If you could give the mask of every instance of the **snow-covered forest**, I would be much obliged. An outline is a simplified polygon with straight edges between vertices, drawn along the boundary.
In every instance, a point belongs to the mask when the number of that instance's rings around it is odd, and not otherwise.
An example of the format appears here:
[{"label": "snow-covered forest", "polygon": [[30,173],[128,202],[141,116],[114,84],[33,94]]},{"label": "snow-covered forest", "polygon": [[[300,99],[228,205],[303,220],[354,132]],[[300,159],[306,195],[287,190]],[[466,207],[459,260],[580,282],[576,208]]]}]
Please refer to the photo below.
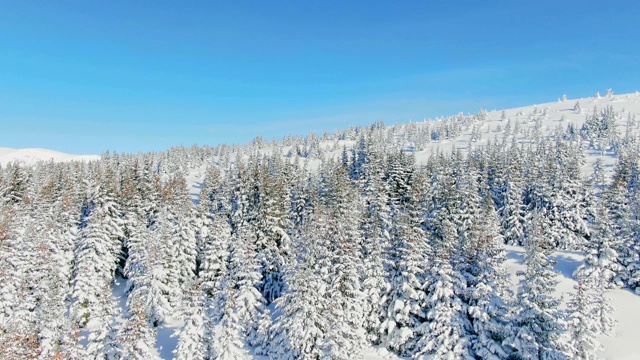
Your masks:
[{"label": "snow-covered forest", "polygon": [[[359,359],[371,348],[384,349],[387,356],[427,359],[590,359],[603,357],[601,337],[615,333],[611,291],[640,292],[640,118],[640,94],[606,95],[502,111],[490,111],[390,126],[378,122],[368,126],[270,141],[259,138],[245,145],[175,147],[164,152],[134,154],[104,153],[99,160],[24,164],[14,160],[0,168],[0,359],[227,359]],[[551,254],[558,250],[578,252],[584,260],[574,273],[575,287],[561,299],[556,288],[560,277]],[[523,267],[514,281],[507,266],[507,249],[521,250]]]}]

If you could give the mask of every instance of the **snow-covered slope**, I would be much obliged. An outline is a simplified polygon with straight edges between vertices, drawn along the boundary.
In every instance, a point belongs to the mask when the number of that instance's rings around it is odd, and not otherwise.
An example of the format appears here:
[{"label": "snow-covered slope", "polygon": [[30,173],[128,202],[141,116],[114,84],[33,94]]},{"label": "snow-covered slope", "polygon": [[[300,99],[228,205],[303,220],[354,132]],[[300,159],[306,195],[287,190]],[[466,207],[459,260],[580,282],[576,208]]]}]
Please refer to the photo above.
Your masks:
[{"label": "snow-covered slope", "polygon": [[[480,133],[482,139],[471,141],[471,129],[464,130],[461,135],[453,139],[429,142],[419,151],[414,152],[418,164],[424,163],[436,151],[449,152],[455,148],[465,152],[469,146],[482,146],[495,139],[501,140],[504,135],[505,126],[510,122],[513,127],[517,122],[519,127],[533,131],[537,127],[543,137],[551,136],[558,129],[565,130],[570,123],[577,130],[581,128],[586,118],[592,116],[595,108],[599,111],[610,106],[618,114],[617,129],[619,135],[623,137],[627,129],[627,119],[634,118],[640,120],[640,93],[618,95],[596,96],[588,98],[559,100],[547,103],[504,110],[494,110],[486,112],[486,120],[481,123],[476,131]],[[634,342],[640,335],[639,325],[640,321],[640,297],[626,289],[618,289],[609,293],[615,310],[614,317],[616,324],[611,335],[598,337],[604,348],[604,353],[596,354],[597,358],[614,359],[640,359],[640,350]],[[585,254],[573,251],[556,251],[552,257],[556,263],[555,268],[559,274],[556,295],[563,298],[563,305],[567,300],[576,282],[571,276],[581,263]],[[617,156],[614,152],[586,149],[583,175],[590,173],[597,158],[602,161],[605,171],[612,173]],[[518,283],[517,271],[524,270],[523,249],[519,247],[507,246],[508,261],[507,265],[512,278],[514,291]],[[344,147],[348,149],[356,145],[354,140],[340,140],[337,147],[332,141],[321,142],[320,146],[326,150],[325,156],[339,159]],[[189,191],[193,199],[197,199],[200,186],[206,166],[190,171],[188,178]],[[390,359],[401,359],[384,349],[371,347],[362,351],[366,360]],[[312,169],[317,167],[319,160],[312,158],[309,164]],[[269,154],[275,149],[266,147],[262,150],[262,154]],[[529,138],[520,135],[517,142],[529,142]],[[630,131],[639,131],[636,123]],[[282,147],[283,155],[288,151],[289,147]],[[578,102],[580,110],[575,109]],[[429,119],[425,124],[434,121]],[[169,342],[163,345],[170,346]]]},{"label": "snow-covered slope", "polygon": [[[606,107],[611,107],[618,115],[617,128],[619,136],[624,136],[627,126],[627,119],[634,117],[640,120],[640,92],[626,94],[601,96],[597,93],[594,97],[575,99],[562,99],[552,102],[503,110],[494,110],[486,112],[486,120],[477,129],[482,139],[470,142],[471,130],[465,131],[455,139],[428,143],[423,151],[416,152],[416,160],[418,164],[423,163],[434,151],[439,150],[448,153],[454,148],[466,151],[470,143],[474,146],[480,146],[496,139],[501,140],[504,135],[505,126],[510,122],[512,127],[517,122],[522,129],[535,129],[537,121],[541,126],[539,130],[542,136],[551,136],[558,129],[565,130],[570,123],[576,130],[580,129],[584,123],[586,118],[593,115],[595,107],[599,112]],[[590,173],[594,162],[600,157],[607,172],[612,172],[616,157],[613,153],[591,150],[586,150],[586,162],[583,167],[583,174]],[[520,136],[519,142],[530,140]],[[573,108],[579,103],[579,112]]]},{"label": "snow-covered slope", "polygon": [[[477,121],[478,117],[462,126],[460,134],[452,138],[436,140],[430,139],[413,140],[406,138],[410,132],[428,129],[433,130],[442,124],[455,122],[456,115],[445,118],[429,119],[411,124],[401,123],[386,128],[396,139],[389,138],[384,141],[395,141],[394,147],[401,146],[415,155],[417,165],[425,164],[430,156],[437,152],[449,154],[454,148],[464,153],[469,150],[469,146],[476,148],[487,145],[489,141],[510,144],[518,127],[516,143],[530,143],[537,133],[543,138],[548,138],[557,133],[564,133],[571,124],[577,133],[588,118],[594,116],[594,111],[599,114],[605,109],[610,107],[616,115],[616,121],[618,137],[623,138],[628,129],[631,133],[640,133],[640,92],[616,95],[611,92],[602,96],[598,93],[591,97],[570,99],[563,96],[551,102],[508,109],[480,111],[484,120]],[[586,176],[592,172],[594,163],[600,158],[605,174],[611,175],[618,155],[608,150],[585,149],[585,162],[582,167],[582,173]],[[323,151],[322,157],[340,159],[344,148],[353,149],[357,144],[357,139],[320,141],[319,146]],[[259,155],[270,155],[277,147],[283,156],[293,159],[297,155],[286,154],[293,149],[289,146],[276,147],[265,145],[258,149]],[[312,156],[306,158],[300,157],[300,161],[307,161],[309,169],[317,169],[321,162],[320,158]],[[634,119],[631,128],[626,129],[630,119]],[[504,133],[509,126],[509,134]],[[458,117],[466,117],[463,113]]]},{"label": "snow-covered slope", "polygon": [[36,148],[19,149],[5,148],[0,148],[0,165],[5,166],[10,162],[19,162],[26,165],[32,165],[40,161],[52,161],[56,162],[79,161],[88,161],[100,159],[100,156],[94,155],[74,155],[46,149]]}]

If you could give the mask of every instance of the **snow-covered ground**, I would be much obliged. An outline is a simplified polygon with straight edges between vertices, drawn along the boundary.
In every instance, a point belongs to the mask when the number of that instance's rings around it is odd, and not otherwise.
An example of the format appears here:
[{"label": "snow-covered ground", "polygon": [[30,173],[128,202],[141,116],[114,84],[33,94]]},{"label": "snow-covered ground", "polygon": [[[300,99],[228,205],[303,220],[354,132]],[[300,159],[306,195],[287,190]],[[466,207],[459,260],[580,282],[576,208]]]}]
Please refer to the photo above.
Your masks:
[{"label": "snow-covered ground", "polygon": [[18,162],[27,165],[32,165],[40,161],[49,161],[51,160],[55,162],[80,161],[88,161],[101,159],[99,155],[74,155],[51,150],[38,148],[16,149],[0,147],[0,165],[5,166],[10,162]]}]

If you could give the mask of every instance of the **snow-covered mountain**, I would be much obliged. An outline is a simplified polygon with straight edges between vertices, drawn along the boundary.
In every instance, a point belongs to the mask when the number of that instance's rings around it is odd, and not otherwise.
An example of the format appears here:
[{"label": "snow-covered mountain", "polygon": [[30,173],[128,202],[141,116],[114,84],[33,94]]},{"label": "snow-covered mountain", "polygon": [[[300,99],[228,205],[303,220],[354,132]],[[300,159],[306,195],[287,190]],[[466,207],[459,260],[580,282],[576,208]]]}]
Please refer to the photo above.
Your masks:
[{"label": "snow-covered mountain", "polygon": [[[485,118],[476,128],[469,127],[453,138],[427,142],[418,147],[410,140],[404,139],[408,148],[413,150],[417,164],[424,163],[428,157],[437,151],[448,153],[453,149],[459,149],[465,153],[470,145],[474,147],[481,146],[504,136],[505,128],[510,122],[513,127],[517,123],[521,128],[539,131],[542,136],[551,136],[559,129],[564,130],[570,123],[576,129],[580,129],[587,118],[605,107],[610,107],[617,113],[621,120],[626,120],[640,114],[640,92],[616,95],[611,92],[604,95],[597,93],[592,97],[575,99],[567,99],[564,95],[556,101],[501,110],[480,111]],[[4,166],[8,163],[14,161],[29,165],[42,161],[64,162],[69,161],[88,161],[100,159],[100,155],[74,155],[47,149],[35,148],[16,149],[0,147],[0,165]],[[588,173],[596,159],[602,160],[606,170],[611,171],[616,155],[606,151],[588,150],[583,170]],[[434,127],[453,118],[445,118],[427,119],[422,122],[398,124],[397,127],[415,126],[419,128],[426,126]],[[340,141],[340,147],[332,154],[336,158],[340,155],[343,145],[348,149],[353,148],[355,141]],[[623,135],[627,128],[627,122],[618,121],[618,133]],[[327,149],[332,147],[333,141],[321,141],[320,147]],[[283,157],[291,148],[283,145]],[[271,153],[273,148],[265,147],[262,153]],[[191,173],[194,181],[198,179],[197,170]],[[520,137],[519,142],[528,141],[528,137]]]},{"label": "snow-covered mountain", "polygon": [[[571,128],[578,132],[588,120],[608,107],[616,114],[617,135],[622,138],[626,132],[638,132],[636,118],[640,119],[640,93],[636,93],[615,95],[611,93],[586,98],[568,99],[563,96],[555,101],[502,110],[480,111],[482,120],[462,128],[460,133],[449,139],[430,139],[407,138],[406,133],[412,131],[430,133],[435,133],[440,125],[453,122],[455,117],[426,120],[422,122],[397,124],[393,133],[402,134],[393,140],[415,156],[417,165],[425,164],[434,153],[441,152],[447,155],[457,148],[464,154],[471,148],[479,148],[510,137],[507,131],[514,132],[514,127],[519,127],[515,141],[520,144],[531,142],[536,133],[543,138],[558,136]],[[634,326],[640,319],[636,310],[640,304],[640,298],[627,289],[615,289],[611,294],[615,310],[614,317],[616,324],[610,336],[599,336],[605,352],[598,354],[607,359],[638,359],[640,354],[632,342],[640,334]],[[554,295],[562,299],[563,309],[577,283],[572,277],[584,258],[584,251],[557,251],[553,256],[555,270],[560,274],[560,281]],[[592,147],[585,143],[582,174],[585,178],[592,173],[594,164],[599,160],[606,175],[612,176],[618,157],[616,151],[605,144],[594,142]],[[358,145],[353,139],[319,141],[319,147],[323,149],[324,158],[339,159],[344,150],[351,151]],[[516,272],[525,270],[521,247],[507,246],[508,260],[507,265],[515,289],[517,282]],[[192,196],[196,197],[205,174],[204,167],[190,171],[188,183]],[[401,359],[383,348],[370,348],[365,351],[365,359]],[[264,155],[281,151],[282,156],[290,158],[295,146],[273,146],[265,145],[258,151]],[[312,158],[309,162],[311,169],[320,165],[320,161]],[[467,116],[460,113],[459,117]]]},{"label": "snow-covered mountain", "polygon": [[[339,351],[343,359],[359,352],[364,359],[400,359],[399,354],[428,359],[442,349],[452,358],[460,357],[447,345],[458,342],[443,325],[459,324],[467,339],[481,348],[471,350],[480,358],[488,352],[478,339],[491,339],[497,358],[526,353],[531,320],[516,315],[533,310],[524,299],[550,298],[540,306],[552,316],[544,318],[559,330],[562,322],[593,317],[594,301],[576,311],[578,280],[596,297],[596,275],[617,272],[614,288],[601,298],[615,306],[613,314],[602,310],[604,322],[614,321],[613,330],[597,337],[605,350],[596,355],[611,359],[640,359],[633,342],[637,332],[640,280],[638,220],[632,215],[640,206],[639,187],[640,93],[615,95],[609,90],[604,96],[569,100],[565,96],[549,103],[393,125],[378,124],[268,142],[259,137],[245,145],[175,147],[164,152],[94,156],[76,156],[43,149],[0,149],[0,165],[16,160],[28,166],[39,161],[95,160],[77,169],[71,164],[42,163],[34,167],[0,168],[0,237],[2,244],[0,278],[6,284],[0,303],[15,313],[7,324],[0,320],[0,344],[9,344],[0,357],[36,348],[41,357],[61,347],[61,354],[140,353],[142,358],[191,358],[195,352],[222,352],[232,358],[258,359],[294,357],[297,342],[319,353]],[[590,335],[571,334],[551,342],[566,354],[577,354],[577,339],[586,344]],[[45,334],[39,344],[12,344],[23,328]],[[531,284],[548,277],[558,279],[539,287],[547,289],[539,297]],[[536,338],[536,346],[549,347],[552,329]],[[360,305],[342,309],[350,314],[317,311],[351,303]],[[508,311],[484,309],[488,303],[508,303]],[[381,347],[364,341],[363,330],[381,341]],[[254,343],[248,343],[238,324],[251,330]],[[492,332],[483,319],[495,318],[499,331]],[[25,289],[24,301],[11,296],[13,289]],[[351,343],[334,342],[344,334],[352,334]],[[344,293],[338,283],[350,284],[354,291]],[[364,316],[368,325],[346,321]],[[544,269],[523,277],[521,270]],[[48,309],[31,317],[30,308]],[[432,344],[420,350],[416,347],[427,340]]]},{"label": "snow-covered mountain", "polygon": [[0,147],[0,165],[5,166],[10,162],[18,162],[27,165],[32,165],[40,161],[52,161],[56,162],[79,161],[87,161],[96,160],[101,157],[97,155],[77,155],[69,154],[47,149],[37,148],[16,149]]},{"label": "snow-covered mountain", "polygon": [[[627,129],[627,123],[629,119],[640,116],[640,92],[616,95],[611,92],[603,96],[597,93],[592,97],[575,99],[568,99],[564,96],[556,101],[502,110],[481,111],[485,119],[475,129],[471,128],[463,131],[460,135],[452,139],[430,142],[425,145],[424,150],[416,153],[418,164],[436,149],[442,150],[447,153],[454,148],[466,151],[469,144],[475,146],[487,144],[488,141],[499,140],[505,135],[505,128],[510,121],[512,128],[517,123],[521,128],[539,131],[543,137],[553,136],[557,131],[564,131],[570,123],[576,131],[580,129],[588,118],[593,115],[594,111],[599,112],[606,108],[612,108],[617,115],[617,131],[622,137]],[[587,161],[589,165],[598,158],[612,160],[611,154],[604,151],[587,151]],[[530,141],[528,136],[519,136],[519,142]],[[426,124],[433,121],[426,119]],[[443,120],[435,119],[436,123]]]}]

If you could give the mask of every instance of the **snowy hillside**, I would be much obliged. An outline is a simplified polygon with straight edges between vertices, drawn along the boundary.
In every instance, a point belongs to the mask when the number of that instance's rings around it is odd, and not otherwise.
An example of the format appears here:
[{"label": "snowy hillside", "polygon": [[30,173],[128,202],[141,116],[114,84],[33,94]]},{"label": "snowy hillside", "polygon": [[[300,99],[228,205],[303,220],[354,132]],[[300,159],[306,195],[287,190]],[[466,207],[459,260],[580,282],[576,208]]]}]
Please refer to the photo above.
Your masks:
[{"label": "snowy hillside", "polygon": [[52,161],[56,162],[79,161],[90,161],[99,159],[100,157],[96,155],[73,155],[46,149],[34,148],[22,149],[0,148],[0,165],[5,166],[10,162],[18,162],[27,165],[32,165],[40,161]]},{"label": "snowy hillside", "polygon": [[[483,111],[420,122],[390,125],[380,124],[267,141],[258,136],[250,144],[178,147],[162,152],[77,157],[41,149],[0,150],[0,208],[0,358],[106,358],[181,359],[202,358],[259,359],[332,358],[338,359],[577,358],[640,359],[633,341],[638,335],[640,296],[640,126],[640,94],[607,95],[559,101],[507,110]],[[79,164],[64,162],[74,159],[96,160]],[[11,166],[10,159],[18,160],[26,166]]]},{"label": "snowy hillside", "polygon": [[[612,93],[604,95],[596,94],[592,97],[575,99],[560,98],[552,102],[509,109],[489,110],[481,110],[472,121],[462,120],[464,124],[462,130],[451,138],[443,138],[436,140],[432,138],[421,138],[414,136],[406,136],[407,132],[415,134],[426,129],[432,135],[439,124],[451,123],[466,116],[461,114],[452,117],[431,119],[420,122],[398,124],[392,127],[397,128],[398,137],[392,141],[415,154],[416,164],[424,164],[430,156],[437,152],[448,154],[455,149],[467,152],[470,147],[474,149],[483,147],[492,142],[499,143],[506,139],[513,141],[514,128],[519,128],[519,134],[514,140],[519,143],[530,143],[537,134],[543,137],[550,137],[566,131],[570,125],[577,132],[588,118],[609,107],[617,114],[617,134],[622,137],[628,131],[637,132],[640,119],[640,92],[616,95]],[[611,175],[616,159],[616,154],[609,149],[593,149],[585,149],[585,163],[582,168],[584,176],[590,174],[597,159],[602,161],[607,173]],[[338,159],[344,145],[349,149],[356,145],[356,141],[340,141],[338,147],[332,142],[320,142],[321,147],[334,150],[327,155]],[[631,119],[632,128],[627,129],[627,125]],[[290,149],[285,147],[284,153]],[[405,135],[401,139],[400,134]]]},{"label": "snowy hillside", "polygon": [[[572,126],[577,131],[582,127],[587,119],[606,107],[611,107],[618,115],[618,134],[622,135],[629,131],[637,131],[637,124],[633,120],[640,117],[640,93],[615,95],[611,93],[603,96],[598,93],[594,97],[574,99],[561,98],[552,102],[502,110],[492,110],[484,113],[485,119],[477,128],[469,128],[454,138],[441,141],[426,142],[419,151],[414,142],[405,140],[403,147],[414,153],[417,164],[425,164],[433,154],[438,152],[449,153],[457,148],[463,152],[484,146],[493,141],[497,142],[505,137],[505,128],[518,126],[529,131],[516,138],[517,143],[527,143],[531,141],[531,132],[537,131],[542,137],[552,137]],[[640,334],[636,324],[640,323],[640,297],[627,289],[618,289],[611,292],[612,302],[616,310],[614,314],[616,325],[610,336],[599,336],[605,351],[598,356],[607,359],[640,359],[640,351],[633,345],[635,340]],[[577,282],[571,277],[584,258],[584,253],[568,251],[558,251],[553,255],[560,282],[555,293],[565,303]],[[612,176],[617,159],[617,154],[609,148],[585,148],[581,174],[586,178],[592,174],[595,161],[601,161],[606,178]],[[517,288],[516,272],[524,270],[522,247],[507,246],[508,256],[508,268],[511,275],[513,288]],[[320,147],[326,149],[325,157],[339,159],[344,149],[353,150],[357,141],[342,140],[338,141],[320,141]],[[188,182],[192,198],[197,199],[204,176],[205,166],[190,170]],[[400,357],[381,347],[372,347],[364,351],[365,359],[399,359]],[[399,127],[414,125],[418,128],[449,120],[450,119],[430,119],[422,123],[400,124]],[[279,147],[270,145],[262,148],[262,154],[270,154]],[[284,146],[280,153],[285,156],[291,151],[291,147]],[[308,163],[315,169],[321,164],[317,161],[312,160]]]},{"label": "snowy hillside", "polygon": [[[442,118],[428,119],[419,122],[401,123],[387,126],[383,146],[388,150],[399,148],[414,154],[417,165],[425,164],[430,157],[437,153],[450,154],[454,149],[466,153],[470,149],[481,149],[489,144],[504,146],[513,142],[520,144],[530,144],[536,137],[551,139],[566,136],[568,131],[574,131],[574,141],[580,140],[579,132],[588,119],[610,109],[615,115],[617,137],[621,138],[628,134],[634,135],[640,131],[640,92],[617,95],[610,91],[603,95],[598,92],[592,97],[570,99],[563,95],[554,101],[509,109],[480,110],[477,114],[460,114]],[[299,140],[288,137],[281,141],[275,140],[266,143],[259,135],[252,143],[240,147],[229,154],[229,160],[234,161],[240,154],[245,161],[252,152],[265,156],[275,152],[287,158],[305,160],[310,168],[314,169],[318,167],[322,159],[340,159],[345,148],[351,152],[357,145],[357,128],[348,128],[321,135],[313,134],[300,140],[304,143],[300,154],[300,144],[290,145]],[[601,143],[594,138],[591,142],[584,140],[582,145],[585,157],[585,161],[581,168],[583,176],[591,175],[595,161],[601,161],[605,173],[611,176],[617,155],[609,143]],[[189,172],[194,176],[203,175],[203,169],[190,167]]]},{"label": "snowy hillside", "polygon": [[[416,152],[417,163],[423,162],[435,149],[448,153],[452,148],[467,150],[470,144],[474,147],[485,145],[490,141],[501,140],[505,134],[505,129],[509,124],[512,128],[519,124],[519,126],[532,132],[537,131],[543,136],[552,136],[556,133],[565,131],[570,124],[577,130],[582,127],[586,119],[602,109],[610,107],[618,114],[617,131],[620,136],[624,135],[627,130],[627,121],[635,117],[640,121],[640,92],[617,95],[612,94],[602,96],[598,93],[592,97],[576,99],[565,99],[561,98],[552,102],[502,110],[492,110],[485,113],[486,119],[477,128],[463,131],[461,135],[454,139],[438,142],[428,143],[423,151]],[[597,159],[601,159],[610,173],[615,162],[615,154],[609,151],[591,149],[586,151],[586,162],[583,168],[585,174],[591,172],[591,167]],[[521,142],[531,141],[531,137],[523,134],[517,139]],[[634,127],[631,131],[638,131]],[[471,141],[475,134],[475,139]]]}]

